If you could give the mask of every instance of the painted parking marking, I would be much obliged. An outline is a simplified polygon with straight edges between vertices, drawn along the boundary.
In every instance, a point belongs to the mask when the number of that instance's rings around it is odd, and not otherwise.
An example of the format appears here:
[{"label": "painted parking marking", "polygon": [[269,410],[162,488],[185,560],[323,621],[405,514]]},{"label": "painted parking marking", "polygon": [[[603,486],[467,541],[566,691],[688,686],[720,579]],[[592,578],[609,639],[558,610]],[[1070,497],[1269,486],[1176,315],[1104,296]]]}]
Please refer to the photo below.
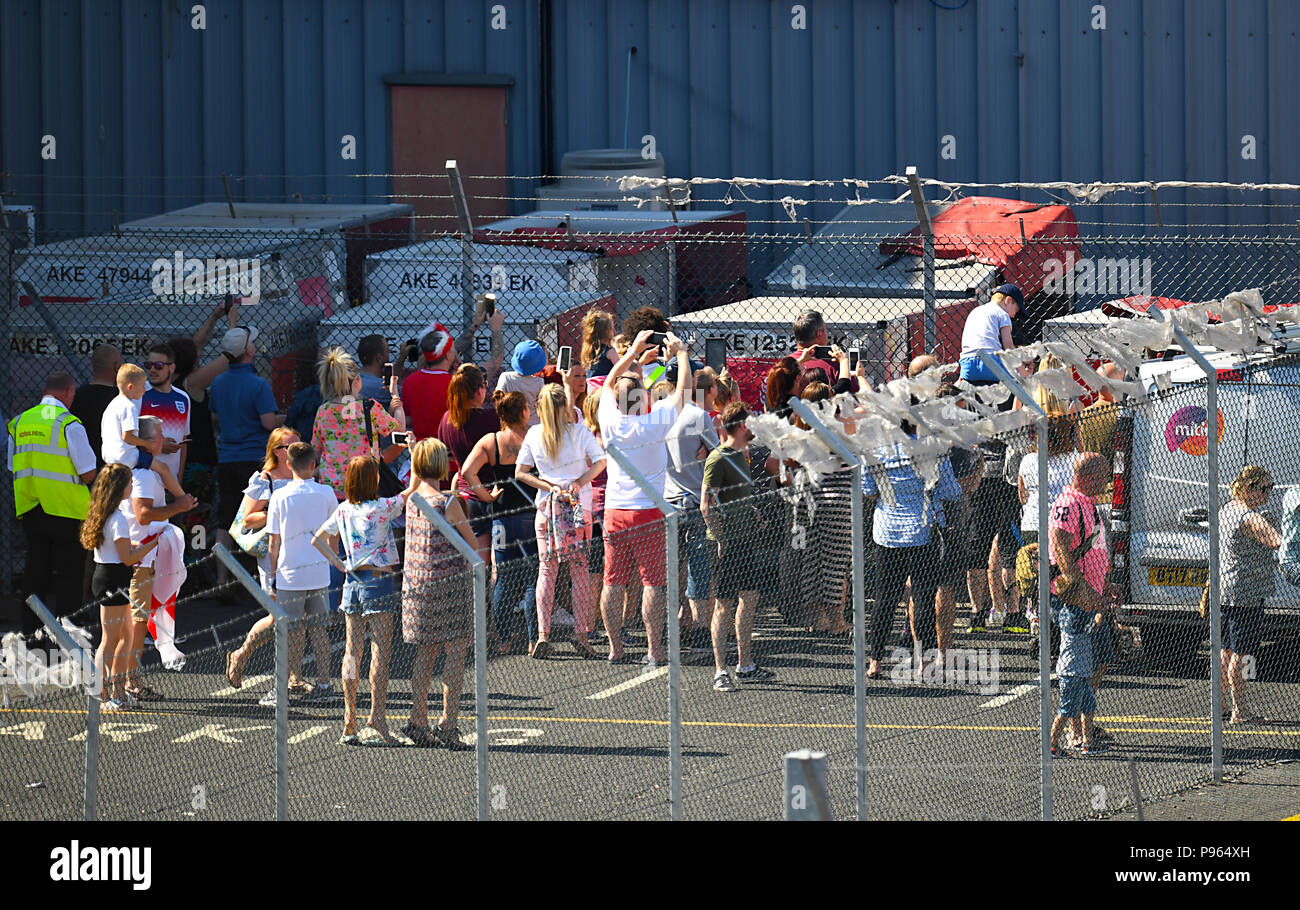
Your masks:
[{"label": "painted parking marking", "polygon": [[332,728],[322,725],[315,725],[310,727],[306,730],[292,736],[287,739],[288,744],[292,745],[300,743],[323,733],[327,732]]},{"label": "painted parking marking", "polygon": [[669,667],[662,667],[653,671],[644,673],[611,687],[588,696],[587,700],[602,700],[630,689],[656,678],[666,676],[669,671]]},{"label": "painted parking marking", "polygon": [[1036,683],[1034,684],[1024,684],[1016,687],[1008,692],[994,698],[980,705],[981,709],[995,708],[1009,703],[1031,692],[1036,692],[1040,690],[1040,686]]},{"label": "painted parking marking", "polygon": [[204,726],[196,730],[171,740],[174,744],[189,743],[202,738],[210,738],[219,742],[234,744],[242,743],[243,741],[228,735],[233,733],[273,729],[272,725],[266,724],[241,727],[228,727],[223,723],[212,723]]}]

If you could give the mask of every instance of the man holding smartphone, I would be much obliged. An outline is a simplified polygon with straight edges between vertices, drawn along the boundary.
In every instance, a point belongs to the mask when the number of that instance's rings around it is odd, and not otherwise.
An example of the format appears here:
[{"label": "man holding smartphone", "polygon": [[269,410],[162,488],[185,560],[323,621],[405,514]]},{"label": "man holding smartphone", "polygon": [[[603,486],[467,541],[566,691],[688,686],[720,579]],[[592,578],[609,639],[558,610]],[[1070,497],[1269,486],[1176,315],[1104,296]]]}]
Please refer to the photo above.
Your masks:
[{"label": "man holding smartphone", "polygon": [[828,331],[821,312],[809,309],[803,312],[797,317],[793,325],[793,333],[797,347],[792,356],[799,362],[801,371],[819,368],[826,373],[829,385],[834,386],[839,377],[839,369],[829,351],[830,342]]}]

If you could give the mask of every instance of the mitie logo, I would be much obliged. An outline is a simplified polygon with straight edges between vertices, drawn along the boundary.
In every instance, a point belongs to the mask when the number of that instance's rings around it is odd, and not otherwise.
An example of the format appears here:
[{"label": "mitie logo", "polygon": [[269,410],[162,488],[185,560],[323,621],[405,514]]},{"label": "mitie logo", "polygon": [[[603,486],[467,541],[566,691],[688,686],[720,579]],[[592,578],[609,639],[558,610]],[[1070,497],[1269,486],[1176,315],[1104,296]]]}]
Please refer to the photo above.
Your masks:
[{"label": "mitie logo", "polygon": [[[1165,439],[1168,450],[1172,452],[1180,450],[1186,454],[1194,456],[1204,456],[1208,450],[1207,427],[1207,409],[1197,406],[1186,406],[1175,411],[1168,421],[1165,431]],[[1217,420],[1217,437],[1221,442],[1224,432],[1224,418],[1220,409]]]},{"label": "mitie logo", "polygon": [[151,886],[151,847],[81,847],[79,841],[73,839],[69,847],[58,847],[51,851],[50,878],[54,881],[131,881],[134,891],[148,890]]}]

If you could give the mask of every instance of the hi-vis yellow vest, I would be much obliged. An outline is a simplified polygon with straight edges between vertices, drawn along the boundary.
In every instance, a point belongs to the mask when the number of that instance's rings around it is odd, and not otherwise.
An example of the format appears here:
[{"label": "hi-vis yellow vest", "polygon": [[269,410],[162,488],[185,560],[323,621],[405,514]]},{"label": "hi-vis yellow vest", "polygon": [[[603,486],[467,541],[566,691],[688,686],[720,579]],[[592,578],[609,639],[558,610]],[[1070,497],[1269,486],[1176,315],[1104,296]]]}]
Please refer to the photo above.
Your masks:
[{"label": "hi-vis yellow vest", "polygon": [[52,405],[37,405],[11,420],[7,427],[14,444],[13,475],[16,514],[21,516],[38,505],[49,515],[82,520],[86,517],[90,496],[89,489],[81,480],[71,458],[66,439],[66,426],[81,422],[71,412]]}]

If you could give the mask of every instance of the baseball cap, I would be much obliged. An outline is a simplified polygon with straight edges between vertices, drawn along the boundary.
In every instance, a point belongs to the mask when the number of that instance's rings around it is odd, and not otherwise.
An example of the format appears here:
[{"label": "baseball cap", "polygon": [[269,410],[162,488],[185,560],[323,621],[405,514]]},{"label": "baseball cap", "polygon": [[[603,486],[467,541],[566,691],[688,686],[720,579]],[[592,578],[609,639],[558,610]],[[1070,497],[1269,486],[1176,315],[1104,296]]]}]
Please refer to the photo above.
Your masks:
[{"label": "baseball cap", "polygon": [[527,339],[518,343],[515,347],[510,361],[512,370],[522,375],[533,375],[541,372],[547,365],[547,353],[541,344],[535,340]]},{"label": "baseball cap", "polygon": [[228,330],[223,336],[221,344],[222,352],[236,359],[242,358],[250,344],[254,343],[260,334],[256,326],[237,326]]},{"label": "baseball cap", "polygon": [[1006,283],[996,288],[993,293],[1005,295],[1015,300],[1022,315],[1026,311],[1024,296],[1020,288],[1016,285],[1012,283]]}]

